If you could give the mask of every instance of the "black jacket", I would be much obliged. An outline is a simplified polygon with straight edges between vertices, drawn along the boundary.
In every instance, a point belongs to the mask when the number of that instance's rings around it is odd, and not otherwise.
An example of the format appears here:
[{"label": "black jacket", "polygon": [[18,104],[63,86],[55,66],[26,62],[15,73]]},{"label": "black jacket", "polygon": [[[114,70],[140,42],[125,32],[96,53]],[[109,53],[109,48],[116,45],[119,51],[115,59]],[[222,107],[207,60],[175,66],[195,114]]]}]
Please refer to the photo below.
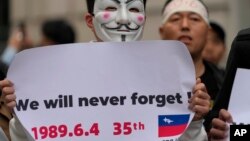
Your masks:
[{"label": "black jacket", "polygon": [[218,116],[220,109],[227,109],[228,107],[231,94],[231,92],[237,68],[243,68],[250,69],[250,28],[239,31],[232,44],[231,48],[227,62],[226,69],[225,77],[223,82],[222,87],[216,98],[213,108],[211,111],[208,115],[210,125],[213,118],[218,117]]}]

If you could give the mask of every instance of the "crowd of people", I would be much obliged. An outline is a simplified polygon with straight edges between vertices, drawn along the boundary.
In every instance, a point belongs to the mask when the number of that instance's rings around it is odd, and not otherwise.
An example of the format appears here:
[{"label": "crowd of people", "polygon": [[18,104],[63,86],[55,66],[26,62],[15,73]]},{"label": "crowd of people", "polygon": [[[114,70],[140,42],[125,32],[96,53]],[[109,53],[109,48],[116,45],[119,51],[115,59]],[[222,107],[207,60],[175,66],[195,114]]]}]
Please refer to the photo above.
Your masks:
[{"label": "crowd of people", "polygon": [[[28,34],[26,27],[24,23],[21,23],[18,27],[14,29],[8,41],[8,44],[4,51],[0,56],[0,79],[3,80],[6,76],[8,68],[16,53],[17,53],[23,50],[35,47],[54,45],[59,44],[74,43],[76,40],[76,35],[74,27],[67,20],[63,19],[59,18],[61,19],[50,19],[43,22],[40,29],[41,37],[40,41],[39,41],[38,45],[34,45],[34,43],[31,38]],[[9,140],[10,140],[9,128],[9,121],[10,121],[12,117],[11,113],[8,108],[4,102],[3,94],[2,96],[1,94],[0,113],[0,127],[2,128],[6,135]]]},{"label": "crowd of people", "polygon": [[[183,42],[186,46],[192,58],[195,68],[196,77],[197,81],[194,87],[193,94],[190,100],[189,107],[195,114],[194,118],[189,126],[179,139],[186,141],[202,141],[224,139],[228,136],[228,123],[232,122],[232,115],[226,110],[229,102],[231,89],[236,69],[238,66],[233,66],[232,61],[240,61],[233,58],[227,65],[226,70],[221,70],[218,65],[223,57],[226,49],[225,40],[225,32],[221,26],[209,20],[208,8],[202,0],[167,0],[162,9],[162,20],[158,31],[162,40],[177,40]],[[88,12],[85,16],[85,20],[88,27],[92,30],[95,37],[94,42],[105,42],[114,41],[118,42],[137,41],[141,39],[143,33],[144,25],[146,21],[146,6],[147,0],[86,0]],[[27,35],[20,35],[19,31],[13,34],[10,38],[8,46],[1,57],[1,63],[5,67],[1,67],[1,72],[4,76],[1,76],[0,87],[2,91],[0,110],[0,125],[6,135],[5,140],[20,141],[33,140],[25,134],[22,126],[18,120],[11,112],[16,105],[15,99],[19,96],[15,94],[15,89],[11,80],[4,79],[6,74],[6,69],[11,62],[13,55],[22,50],[33,46]],[[62,20],[52,20],[44,23],[42,29],[43,37],[39,46],[44,46],[58,44],[75,43],[75,35],[74,30],[70,24]],[[230,57],[235,58],[235,54],[233,53]],[[232,77],[232,65],[234,74]],[[227,99],[223,99],[228,94]]]}]

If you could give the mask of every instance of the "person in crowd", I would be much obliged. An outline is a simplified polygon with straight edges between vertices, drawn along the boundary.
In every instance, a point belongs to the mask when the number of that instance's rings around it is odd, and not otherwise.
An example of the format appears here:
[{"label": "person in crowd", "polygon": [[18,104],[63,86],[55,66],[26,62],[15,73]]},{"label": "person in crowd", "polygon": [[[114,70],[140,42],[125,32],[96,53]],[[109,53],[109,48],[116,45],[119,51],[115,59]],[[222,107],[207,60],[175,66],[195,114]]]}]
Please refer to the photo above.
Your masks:
[{"label": "person in crowd", "polygon": [[207,38],[207,42],[202,55],[205,60],[210,62],[214,64],[219,67],[219,63],[220,63],[222,58],[223,58],[226,51],[225,34],[225,32],[223,28],[218,24],[214,22],[210,22],[210,27]]},{"label": "person in crowd", "polygon": [[[28,48],[32,46],[32,43],[29,37],[27,36],[26,27],[24,23],[20,23],[22,24],[19,24],[17,29],[14,30],[9,38],[8,43],[8,45],[1,56],[0,57],[0,71],[1,77],[0,79],[3,80],[5,79],[10,62],[16,53],[17,52],[27,47]],[[0,136],[3,138],[8,139],[6,138],[10,139],[9,130],[9,122],[12,117],[11,113],[4,103],[3,97],[1,97],[1,93],[2,93],[0,90],[0,128],[2,131]]]},{"label": "person in crowd", "polygon": [[3,73],[3,77],[6,77],[6,72],[7,74],[8,67],[12,59],[16,53],[26,48],[31,48],[33,45],[32,41],[29,36],[26,29],[26,24],[23,22],[22,22],[13,30],[8,40],[7,45],[7,46],[3,52],[0,56],[1,72]]},{"label": "person in crowd", "polygon": [[[76,39],[75,31],[73,27],[70,23],[63,19],[50,19],[52,20],[47,20],[42,24],[41,29],[41,38],[40,42],[38,46],[43,46],[54,45],[59,44],[74,43]],[[16,53],[20,52],[20,51],[34,47],[33,43],[27,32],[26,25],[23,23],[19,25],[17,29],[15,29],[9,39],[8,44],[0,59],[0,64],[1,80],[4,80],[5,77],[9,66]],[[12,117],[10,112],[4,103],[3,97],[2,97],[0,92],[1,99],[0,97],[0,126],[3,130],[6,136],[10,139],[9,130],[9,122]]]},{"label": "person in crowd", "polygon": [[[234,40],[231,46],[231,48],[227,62],[226,68],[225,77],[223,84],[218,96],[215,101],[213,109],[209,112],[208,116],[210,123],[210,124],[213,128],[211,130],[209,135],[212,137],[219,138],[226,137],[221,135],[229,135],[225,132],[229,131],[225,127],[226,122],[232,123],[232,118],[233,118],[229,112],[225,110],[228,109],[230,99],[233,85],[237,69],[240,68],[250,69],[250,41],[248,37],[250,37],[250,28],[240,30]],[[216,130],[220,130],[220,132],[218,131]],[[223,110],[220,109],[225,109]]]},{"label": "person in crowd", "polygon": [[[220,72],[216,66],[204,60],[202,56],[203,49],[205,48],[208,34],[210,26],[209,22],[207,5],[206,7],[205,3],[201,0],[167,0],[163,7],[162,12],[163,18],[161,26],[159,28],[159,32],[161,39],[166,40],[177,40],[183,42],[187,47],[192,57],[195,68],[197,78],[201,78],[201,81],[206,85],[207,91],[211,98],[211,107],[212,109],[213,103],[216,98],[223,81],[223,77]],[[209,132],[209,126],[205,122],[206,131]]]},{"label": "person in crowd", "polygon": [[[87,0],[88,13],[86,14],[85,19],[88,27],[92,30],[97,42],[102,42],[115,41],[119,42],[132,41],[136,41],[141,39],[142,34],[146,17],[145,18],[145,14],[146,0]],[[207,140],[207,136],[205,131],[202,125],[202,118],[209,110],[209,105],[210,97],[207,93],[205,85],[201,82],[198,78],[193,90],[194,95],[191,97],[190,102],[189,108],[196,113],[195,114],[194,118],[190,125],[185,132],[180,138],[179,140],[185,140],[202,141]],[[15,91],[13,85],[13,83],[9,80],[5,80],[0,82],[1,87],[5,98],[6,104],[9,108],[13,109],[16,105],[15,99],[16,99]],[[22,128],[19,121],[14,117],[11,121],[11,125],[12,137],[14,141],[18,139],[20,141],[27,140],[27,136],[24,135]]]},{"label": "person in crowd", "polygon": [[42,37],[40,43],[41,44],[37,46],[45,46],[62,44],[75,43],[76,41],[76,33],[74,27],[67,21],[63,19],[52,19],[45,21],[42,25],[41,31]]},{"label": "person in crowd", "polygon": [[[75,42],[76,38],[75,32],[73,27],[70,23],[63,19],[50,19],[52,20],[47,20],[42,24],[41,29],[41,37],[40,42],[38,46],[44,46],[60,44],[73,43]],[[10,37],[8,43],[8,45],[1,56],[1,61],[8,66],[11,62],[15,54],[25,49],[31,48],[34,47],[33,42],[29,36],[27,32],[27,30],[25,24],[21,24],[13,33]]]}]

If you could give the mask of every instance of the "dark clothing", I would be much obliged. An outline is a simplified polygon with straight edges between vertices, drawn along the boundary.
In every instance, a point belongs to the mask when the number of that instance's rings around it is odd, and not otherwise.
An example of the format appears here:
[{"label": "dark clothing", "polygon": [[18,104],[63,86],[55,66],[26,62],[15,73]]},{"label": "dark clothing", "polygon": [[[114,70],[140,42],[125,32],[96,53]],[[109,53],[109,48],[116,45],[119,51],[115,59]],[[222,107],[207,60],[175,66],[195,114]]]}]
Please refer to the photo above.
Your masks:
[{"label": "dark clothing", "polygon": [[236,37],[233,42],[231,48],[227,62],[225,77],[222,87],[215,101],[213,108],[210,112],[207,117],[207,126],[211,126],[211,122],[213,118],[218,117],[220,109],[226,109],[228,108],[231,92],[237,68],[245,68],[250,69],[250,27],[249,29],[241,30]]},{"label": "dark clothing", "polygon": [[[219,69],[214,64],[204,61],[205,69],[205,70],[204,74],[200,77],[202,82],[204,83],[207,89],[207,91],[211,98],[211,107],[212,107],[215,100],[222,85],[223,79],[223,72]],[[205,117],[205,121],[204,124],[206,131],[208,131],[210,126],[207,123],[207,117]]]},{"label": "dark clothing", "polygon": [[[8,68],[9,67],[0,60],[0,80],[3,80],[6,76]],[[1,95],[1,94],[0,93],[0,95]]]},{"label": "dark clothing", "polygon": [[[0,128],[2,128],[8,138],[10,139],[9,130],[9,122],[12,117],[11,113],[8,109],[4,103],[3,98],[1,95],[2,93],[0,89]],[[4,63],[0,61],[0,80],[1,80],[5,79],[7,72],[8,66],[4,64]]]},{"label": "dark clothing", "polygon": [[205,84],[209,95],[210,95],[211,99],[211,100],[215,100],[216,97],[218,92],[221,87],[223,79],[223,73],[214,65],[208,62],[204,61],[205,67],[205,71],[203,75],[201,77],[202,82]]}]

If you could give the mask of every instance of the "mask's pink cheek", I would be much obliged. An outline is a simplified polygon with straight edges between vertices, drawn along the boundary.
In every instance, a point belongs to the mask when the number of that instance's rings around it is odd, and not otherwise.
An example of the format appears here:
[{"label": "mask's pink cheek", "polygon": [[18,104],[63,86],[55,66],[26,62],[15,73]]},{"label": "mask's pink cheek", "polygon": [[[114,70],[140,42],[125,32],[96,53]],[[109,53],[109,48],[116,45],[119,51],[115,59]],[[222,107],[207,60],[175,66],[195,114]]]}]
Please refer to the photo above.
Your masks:
[{"label": "mask's pink cheek", "polygon": [[105,12],[102,17],[103,21],[109,21],[110,17],[111,17],[110,13],[106,12]]},{"label": "mask's pink cheek", "polygon": [[137,22],[141,24],[144,23],[145,20],[144,16],[138,16],[137,19],[139,21]]}]

